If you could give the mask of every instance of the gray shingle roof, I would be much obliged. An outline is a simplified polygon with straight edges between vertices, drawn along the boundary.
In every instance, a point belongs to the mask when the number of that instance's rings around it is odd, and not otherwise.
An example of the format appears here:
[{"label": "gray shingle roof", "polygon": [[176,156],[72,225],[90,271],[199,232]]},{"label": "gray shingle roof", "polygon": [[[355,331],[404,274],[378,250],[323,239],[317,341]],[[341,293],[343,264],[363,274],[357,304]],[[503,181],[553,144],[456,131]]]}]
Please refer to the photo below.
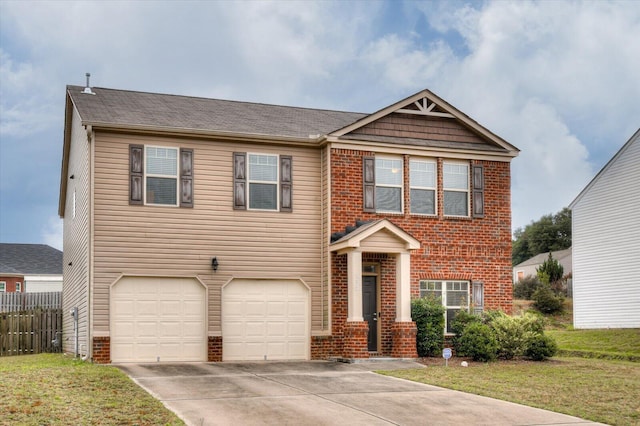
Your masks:
[{"label": "gray shingle roof", "polygon": [[[534,256],[531,258],[519,264],[514,266],[514,268],[519,267],[542,264],[547,260],[549,256],[549,252],[545,252]],[[553,259],[559,261],[564,258],[572,255],[572,246],[570,248],[563,250],[551,252]]]},{"label": "gray shingle roof", "polygon": [[0,275],[5,274],[32,274],[55,275],[61,275],[63,271],[63,252],[44,244],[26,244],[0,243]]},{"label": "gray shingle roof", "polygon": [[67,86],[68,92],[79,112],[84,124],[153,127],[159,128],[240,133],[258,135],[300,138],[307,138],[311,135],[325,135],[344,127],[362,118],[368,114],[253,103],[121,90],[93,87],[94,95],[82,93],[85,88],[78,86]]}]

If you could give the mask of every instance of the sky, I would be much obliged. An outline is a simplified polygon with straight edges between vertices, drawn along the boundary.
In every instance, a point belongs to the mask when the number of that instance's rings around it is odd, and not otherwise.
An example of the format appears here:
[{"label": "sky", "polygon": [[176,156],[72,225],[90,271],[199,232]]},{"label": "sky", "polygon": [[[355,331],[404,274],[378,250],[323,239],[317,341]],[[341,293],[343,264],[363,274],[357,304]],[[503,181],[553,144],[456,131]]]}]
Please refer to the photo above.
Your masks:
[{"label": "sky", "polygon": [[370,113],[427,88],[521,150],[512,163],[512,229],[521,228],[547,214],[554,214],[569,204],[640,126],[640,1],[320,1],[169,1],[37,2],[0,0],[0,242],[47,244],[62,250],[62,222],[57,214],[63,137],[65,85],[85,85],[85,72],[91,72],[91,86]]}]

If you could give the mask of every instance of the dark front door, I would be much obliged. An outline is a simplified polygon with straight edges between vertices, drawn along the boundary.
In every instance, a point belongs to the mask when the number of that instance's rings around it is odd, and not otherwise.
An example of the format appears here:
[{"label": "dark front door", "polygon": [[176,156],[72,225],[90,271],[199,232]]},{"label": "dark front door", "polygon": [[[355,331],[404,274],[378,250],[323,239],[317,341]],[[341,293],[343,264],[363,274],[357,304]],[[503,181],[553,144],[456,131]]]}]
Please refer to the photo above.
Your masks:
[{"label": "dark front door", "polygon": [[367,343],[368,351],[375,352],[378,350],[378,320],[377,297],[377,276],[363,276],[363,314],[364,320],[368,322],[369,327]]}]

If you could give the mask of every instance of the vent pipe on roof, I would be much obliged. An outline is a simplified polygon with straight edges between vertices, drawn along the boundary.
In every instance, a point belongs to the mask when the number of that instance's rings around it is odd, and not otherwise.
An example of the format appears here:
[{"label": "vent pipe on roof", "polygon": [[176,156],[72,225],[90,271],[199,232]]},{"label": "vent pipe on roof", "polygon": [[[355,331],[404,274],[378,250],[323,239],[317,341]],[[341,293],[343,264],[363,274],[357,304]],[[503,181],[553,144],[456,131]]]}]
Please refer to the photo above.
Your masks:
[{"label": "vent pipe on roof", "polygon": [[90,83],[90,78],[91,74],[90,73],[86,73],[86,85],[82,93],[86,94],[90,94],[95,95],[95,93],[91,90]]}]

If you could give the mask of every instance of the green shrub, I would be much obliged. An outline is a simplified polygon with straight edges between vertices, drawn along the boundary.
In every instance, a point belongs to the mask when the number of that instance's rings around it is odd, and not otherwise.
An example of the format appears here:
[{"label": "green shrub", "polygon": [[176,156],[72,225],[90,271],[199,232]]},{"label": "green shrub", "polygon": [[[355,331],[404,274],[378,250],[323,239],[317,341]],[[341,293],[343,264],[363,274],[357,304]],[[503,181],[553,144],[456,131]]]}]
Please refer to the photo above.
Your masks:
[{"label": "green shrub", "polygon": [[502,312],[498,314],[494,315],[488,323],[494,333],[498,346],[498,358],[509,359],[523,356],[530,340],[535,336],[543,333],[544,322],[543,319],[533,314],[528,313],[522,316],[509,316]]},{"label": "green shrub", "polygon": [[458,339],[458,347],[456,350],[458,355],[469,356],[475,361],[480,361],[485,362],[495,360],[497,356],[498,344],[491,328],[487,325],[480,322],[471,322],[464,330]]},{"label": "green shrub", "polygon": [[548,335],[540,334],[536,334],[531,337],[528,342],[524,352],[524,356],[536,361],[541,361],[554,356],[557,352],[558,348],[554,339]]},{"label": "green shrub", "polygon": [[561,312],[563,309],[564,297],[555,294],[555,293],[548,284],[543,284],[533,293],[532,299],[534,300],[533,307],[544,314],[552,314]]},{"label": "green shrub", "polygon": [[417,333],[416,342],[418,355],[422,357],[429,356],[439,356],[442,350],[444,341],[444,317],[445,309],[440,299],[432,296],[429,296],[412,300],[411,311],[412,319],[416,322],[417,328]]},{"label": "green shrub", "polygon": [[513,289],[513,294],[516,299],[520,299],[531,300],[533,293],[537,290],[541,283],[537,276],[529,275],[515,283]]}]

